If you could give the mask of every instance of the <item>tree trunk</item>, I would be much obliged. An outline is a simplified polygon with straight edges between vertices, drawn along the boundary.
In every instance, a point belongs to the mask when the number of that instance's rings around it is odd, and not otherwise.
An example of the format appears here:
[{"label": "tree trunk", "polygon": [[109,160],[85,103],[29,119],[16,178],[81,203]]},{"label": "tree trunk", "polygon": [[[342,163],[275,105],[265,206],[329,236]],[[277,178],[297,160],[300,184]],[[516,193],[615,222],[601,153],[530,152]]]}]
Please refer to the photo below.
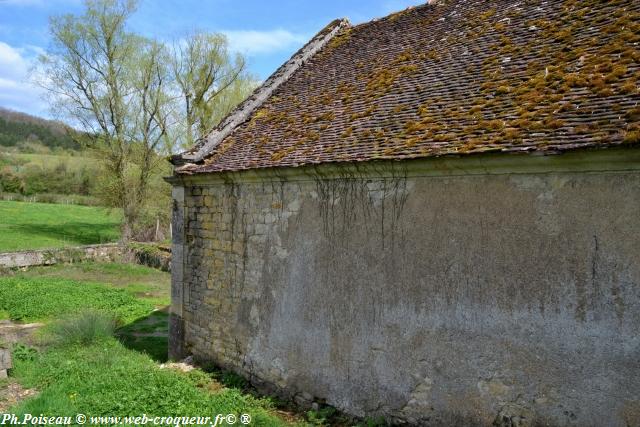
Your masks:
[{"label": "tree trunk", "polygon": [[135,225],[137,221],[137,216],[136,209],[129,202],[129,205],[125,205],[123,211],[124,215],[123,219],[122,232],[122,239],[124,243],[135,240]]}]

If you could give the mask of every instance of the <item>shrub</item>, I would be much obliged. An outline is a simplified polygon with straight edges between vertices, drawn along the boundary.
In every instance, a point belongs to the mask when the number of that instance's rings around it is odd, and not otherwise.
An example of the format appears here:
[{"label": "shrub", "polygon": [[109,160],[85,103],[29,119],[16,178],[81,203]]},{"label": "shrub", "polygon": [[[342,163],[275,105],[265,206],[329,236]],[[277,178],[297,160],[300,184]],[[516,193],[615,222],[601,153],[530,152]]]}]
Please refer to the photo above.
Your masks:
[{"label": "shrub", "polygon": [[198,360],[198,365],[202,366],[205,371],[209,373],[211,377],[226,387],[231,389],[246,390],[249,388],[249,383],[244,377],[232,371],[221,369],[217,366],[209,361],[203,360]]},{"label": "shrub", "polygon": [[87,345],[104,339],[113,335],[116,327],[116,319],[111,315],[102,311],[90,310],[86,310],[52,323],[48,328],[48,332],[53,344],[60,346],[79,344]]}]

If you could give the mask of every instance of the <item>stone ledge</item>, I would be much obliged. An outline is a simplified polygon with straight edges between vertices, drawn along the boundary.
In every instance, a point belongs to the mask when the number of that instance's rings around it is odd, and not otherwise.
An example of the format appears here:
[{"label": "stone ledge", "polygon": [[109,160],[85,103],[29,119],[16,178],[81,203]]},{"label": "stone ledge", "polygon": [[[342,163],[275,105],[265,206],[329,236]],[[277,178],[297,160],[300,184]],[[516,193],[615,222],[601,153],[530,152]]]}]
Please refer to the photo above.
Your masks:
[{"label": "stone ledge", "polygon": [[47,265],[51,265],[64,262],[76,262],[88,260],[114,260],[120,257],[122,253],[122,246],[116,243],[111,244],[93,245],[74,247],[51,249],[45,249],[16,252],[0,253],[0,267],[7,268],[14,268]]}]

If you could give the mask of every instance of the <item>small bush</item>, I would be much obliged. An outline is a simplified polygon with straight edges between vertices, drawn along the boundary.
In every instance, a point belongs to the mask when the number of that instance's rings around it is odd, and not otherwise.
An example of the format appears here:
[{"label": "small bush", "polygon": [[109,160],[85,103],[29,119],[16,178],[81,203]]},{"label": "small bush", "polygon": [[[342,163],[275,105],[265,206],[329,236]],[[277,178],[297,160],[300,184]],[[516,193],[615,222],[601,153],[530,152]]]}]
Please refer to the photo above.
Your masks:
[{"label": "small bush", "polygon": [[244,390],[248,390],[250,385],[246,379],[240,375],[232,371],[222,369],[211,362],[207,360],[197,360],[197,364],[214,379],[226,387],[231,389]]},{"label": "small bush", "polygon": [[84,311],[53,323],[49,326],[48,331],[53,344],[61,346],[77,344],[87,345],[112,336],[117,326],[115,318],[111,315],[105,312],[93,311]]}]

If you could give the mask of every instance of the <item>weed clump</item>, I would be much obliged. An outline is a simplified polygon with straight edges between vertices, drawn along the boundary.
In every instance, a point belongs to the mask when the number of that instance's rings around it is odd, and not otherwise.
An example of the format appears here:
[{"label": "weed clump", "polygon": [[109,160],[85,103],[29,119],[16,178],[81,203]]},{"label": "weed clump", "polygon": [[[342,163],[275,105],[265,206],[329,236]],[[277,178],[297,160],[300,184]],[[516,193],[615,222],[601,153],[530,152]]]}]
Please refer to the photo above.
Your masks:
[{"label": "weed clump", "polygon": [[65,346],[81,344],[86,345],[103,340],[113,335],[117,325],[116,319],[112,315],[105,312],[94,310],[86,310],[56,321],[49,325],[46,331],[52,344],[58,346]]}]

